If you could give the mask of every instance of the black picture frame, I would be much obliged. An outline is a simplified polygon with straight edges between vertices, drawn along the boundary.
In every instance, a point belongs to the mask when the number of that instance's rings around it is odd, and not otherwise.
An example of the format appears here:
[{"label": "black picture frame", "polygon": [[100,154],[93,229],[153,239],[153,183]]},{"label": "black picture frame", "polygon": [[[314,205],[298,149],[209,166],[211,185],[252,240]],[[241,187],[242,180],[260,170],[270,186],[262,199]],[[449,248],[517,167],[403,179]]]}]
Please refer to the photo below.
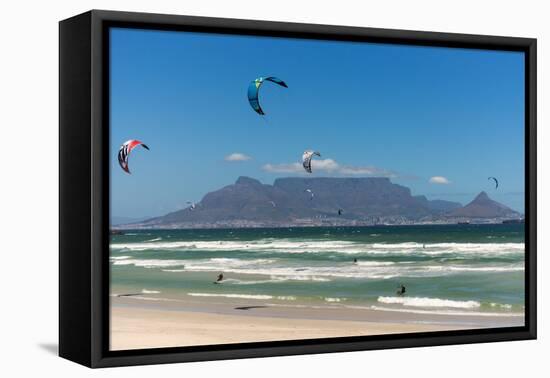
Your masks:
[{"label": "black picture frame", "polygon": [[[536,39],[320,25],[152,14],[93,10],[60,22],[59,81],[59,187],[59,356],[90,367],[100,367],[243,358],[443,345],[532,339],[536,338],[536,62]],[[109,52],[108,27],[120,27],[230,34],[350,41],[376,42],[394,44],[516,51],[524,52],[525,56],[525,276],[525,326],[519,327],[319,339],[133,350],[129,351],[108,351],[109,333],[109,181],[108,149],[109,129]]]}]

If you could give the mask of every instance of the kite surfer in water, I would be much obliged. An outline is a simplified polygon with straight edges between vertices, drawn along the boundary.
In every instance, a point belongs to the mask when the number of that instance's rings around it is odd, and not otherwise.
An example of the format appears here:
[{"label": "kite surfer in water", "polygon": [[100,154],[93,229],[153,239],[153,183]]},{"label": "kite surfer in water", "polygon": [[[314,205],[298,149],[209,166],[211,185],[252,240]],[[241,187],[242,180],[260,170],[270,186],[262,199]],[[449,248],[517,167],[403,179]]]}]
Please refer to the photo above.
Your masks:
[{"label": "kite surfer in water", "polygon": [[403,296],[406,292],[406,287],[402,284],[401,284],[398,289],[396,294],[400,296]]},{"label": "kite surfer in water", "polygon": [[214,284],[218,284],[222,282],[224,278],[223,274],[221,272],[217,277],[216,282],[215,280]]}]

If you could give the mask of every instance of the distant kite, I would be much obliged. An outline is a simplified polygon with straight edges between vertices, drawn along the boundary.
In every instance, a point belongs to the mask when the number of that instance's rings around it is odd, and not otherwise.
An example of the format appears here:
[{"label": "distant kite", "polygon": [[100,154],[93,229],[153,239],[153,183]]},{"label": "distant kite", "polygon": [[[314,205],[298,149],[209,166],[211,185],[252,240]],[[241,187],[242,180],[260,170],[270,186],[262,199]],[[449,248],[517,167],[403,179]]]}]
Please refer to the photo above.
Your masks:
[{"label": "distant kite", "polygon": [[488,177],[488,180],[494,180],[495,184],[495,189],[497,189],[499,185],[499,184],[498,180],[494,177]]},{"label": "distant kite", "polygon": [[342,215],[343,210],[341,208],[340,210],[339,208],[338,213],[339,216]]},{"label": "distant kite", "polygon": [[307,173],[312,173],[311,165],[311,161],[314,155],[321,157],[320,153],[316,151],[306,150],[303,154],[302,158],[303,160],[303,166]]},{"label": "distant kite", "polygon": [[191,210],[189,211],[194,211],[196,209],[196,205],[195,203],[191,201],[187,201],[186,203],[190,205],[189,209]]},{"label": "distant kite", "polygon": [[274,201],[269,201],[269,202],[272,206],[274,209],[276,206],[276,205]]},{"label": "distant kite", "polygon": [[275,77],[268,77],[264,78],[260,77],[250,83],[248,89],[248,98],[250,105],[253,109],[255,111],[260,115],[265,115],[265,114],[260,105],[259,100],[259,91],[264,81],[269,81],[279,85],[283,87],[288,88],[287,84],[283,81]]},{"label": "distant kite", "polygon": [[306,192],[310,193],[311,197],[310,195],[310,200],[313,200],[314,196],[314,194],[312,190],[310,189],[305,189],[304,192]]},{"label": "distant kite", "polygon": [[130,174],[128,163],[130,152],[136,147],[140,145],[145,149],[149,150],[148,146],[137,140],[129,140],[123,144],[120,148],[118,152],[118,162],[121,167],[126,173]]}]

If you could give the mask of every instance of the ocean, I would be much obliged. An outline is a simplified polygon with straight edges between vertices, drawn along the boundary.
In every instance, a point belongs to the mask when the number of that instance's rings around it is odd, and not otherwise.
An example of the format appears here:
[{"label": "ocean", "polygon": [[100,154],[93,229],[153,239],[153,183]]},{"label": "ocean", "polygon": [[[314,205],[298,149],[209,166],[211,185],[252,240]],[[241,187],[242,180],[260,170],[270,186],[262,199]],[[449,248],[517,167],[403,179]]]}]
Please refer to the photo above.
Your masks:
[{"label": "ocean", "polygon": [[[176,230],[147,230],[125,231],[125,235],[112,235],[110,244],[111,296],[129,295],[135,298],[153,301],[184,301],[196,300],[233,302],[237,305],[261,303],[282,306],[343,307],[418,313],[446,313],[454,315],[524,315],[524,271],[525,249],[523,224],[491,225],[440,225],[309,228]],[[396,293],[401,284],[407,289],[403,296]],[[224,277],[220,284],[213,284],[220,273]]]}]

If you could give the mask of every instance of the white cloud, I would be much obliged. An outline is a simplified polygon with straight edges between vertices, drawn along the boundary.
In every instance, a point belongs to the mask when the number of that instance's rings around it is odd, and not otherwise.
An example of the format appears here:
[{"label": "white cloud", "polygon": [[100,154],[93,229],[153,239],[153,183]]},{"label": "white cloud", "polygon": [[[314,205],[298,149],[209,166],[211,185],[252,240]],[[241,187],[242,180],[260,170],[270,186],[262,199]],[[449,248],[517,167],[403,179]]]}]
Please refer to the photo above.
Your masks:
[{"label": "white cloud", "polygon": [[332,172],[340,169],[340,165],[335,161],[331,159],[313,159],[311,163],[312,167],[312,169],[316,170],[320,170],[328,172]]},{"label": "white cloud", "polygon": [[241,153],[233,153],[226,156],[225,156],[224,160],[227,161],[231,162],[242,161],[246,161],[251,159],[251,157],[245,154]]},{"label": "white cloud", "polygon": [[440,176],[434,176],[429,179],[429,181],[430,183],[435,184],[446,185],[452,183],[446,177]]},{"label": "white cloud", "polygon": [[[261,168],[265,171],[275,173],[306,173],[301,163],[295,162],[296,163],[278,164],[266,164]],[[333,172],[339,169],[340,167],[338,163],[331,159],[316,159],[312,161],[312,170],[316,171]]]},{"label": "white cloud", "polygon": [[384,169],[371,166],[344,166],[339,169],[339,173],[343,175],[368,175],[394,178],[398,176],[394,173]]},{"label": "white cloud", "polygon": [[288,164],[266,164],[261,168],[265,171],[275,173],[303,173],[304,169],[300,163],[292,163]]},{"label": "white cloud", "polygon": [[[317,172],[328,173],[346,176],[361,175],[366,175],[388,177],[396,177],[395,174],[387,170],[370,166],[358,166],[342,165],[331,159],[314,159],[312,162],[312,168],[313,172]],[[290,173],[307,174],[301,163],[295,162],[297,163],[277,164],[265,164],[262,168],[264,171],[274,173]]]}]

